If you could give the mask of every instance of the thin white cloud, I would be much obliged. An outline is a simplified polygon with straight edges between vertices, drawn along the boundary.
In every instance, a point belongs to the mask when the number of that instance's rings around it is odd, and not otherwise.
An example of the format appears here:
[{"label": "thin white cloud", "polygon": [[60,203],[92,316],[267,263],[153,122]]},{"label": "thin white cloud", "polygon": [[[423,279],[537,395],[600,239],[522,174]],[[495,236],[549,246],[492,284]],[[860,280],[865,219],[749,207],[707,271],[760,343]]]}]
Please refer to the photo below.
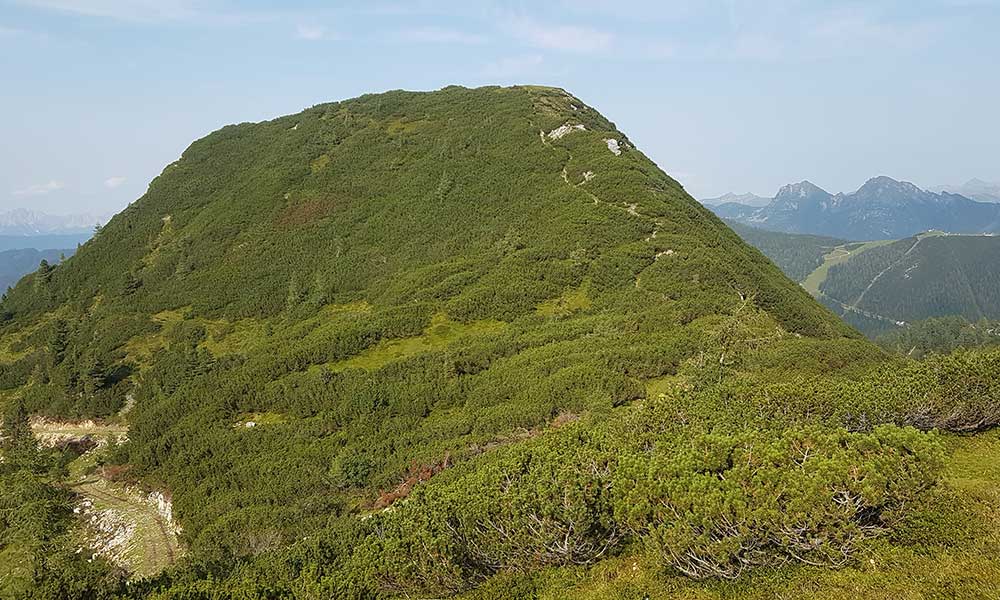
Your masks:
[{"label": "thin white cloud", "polygon": [[193,2],[182,0],[15,0],[21,5],[54,11],[85,16],[108,18],[127,21],[167,21],[191,18],[198,14]]},{"label": "thin white cloud", "polygon": [[63,189],[64,185],[63,183],[55,180],[51,180],[41,184],[36,184],[20,189],[13,191],[13,195],[18,196],[37,196],[49,194],[49,193]]},{"label": "thin white cloud", "polygon": [[119,187],[126,182],[126,178],[122,176],[112,176],[105,180],[104,182],[104,186],[110,189],[114,189]]},{"label": "thin white cloud", "polygon": [[[755,3],[750,10],[740,10],[742,4],[731,0],[728,4],[728,15],[720,15],[720,27],[693,37],[681,30],[666,32],[656,40],[636,38],[625,40],[626,47],[637,49],[636,55],[651,60],[695,60],[776,63],[796,63],[915,51],[932,45],[952,23],[947,19],[910,19],[886,14],[871,5],[856,4],[822,8],[806,3],[766,2]],[[700,19],[706,20],[711,13],[705,12]]]},{"label": "thin white cloud", "polygon": [[329,31],[326,26],[309,24],[299,24],[296,28],[294,38],[302,40],[309,41],[332,40],[339,39],[341,37]]},{"label": "thin white cloud", "polygon": [[608,49],[614,40],[613,34],[586,26],[541,23],[531,19],[521,18],[512,21],[509,26],[510,32],[533,46],[540,48],[570,52],[589,53],[602,51]]},{"label": "thin white cloud", "polygon": [[859,50],[863,53],[876,49],[912,49],[923,45],[933,40],[935,35],[942,27],[941,23],[934,23],[926,21],[910,22],[892,22],[878,19],[872,15],[860,10],[840,10],[818,16],[809,31],[809,37],[815,40],[820,47],[828,47],[833,44],[842,45]]},{"label": "thin white cloud", "polygon": [[470,45],[481,44],[487,42],[488,38],[482,35],[454,30],[429,27],[406,30],[402,32],[399,37],[405,41],[446,44],[461,44]]},{"label": "thin white cloud", "polygon": [[185,25],[208,26],[235,26],[292,19],[291,13],[267,9],[238,7],[235,3],[189,0],[8,0],[26,7],[74,16],[107,19],[132,24],[144,24],[181,23]]}]

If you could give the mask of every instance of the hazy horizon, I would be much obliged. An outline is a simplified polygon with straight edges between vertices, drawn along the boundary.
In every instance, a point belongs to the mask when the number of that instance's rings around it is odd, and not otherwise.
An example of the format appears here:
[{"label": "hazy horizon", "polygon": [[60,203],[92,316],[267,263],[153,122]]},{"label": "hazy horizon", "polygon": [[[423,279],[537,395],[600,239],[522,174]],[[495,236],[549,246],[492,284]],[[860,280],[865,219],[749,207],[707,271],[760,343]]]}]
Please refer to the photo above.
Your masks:
[{"label": "hazy horizon", "polygon": [[8,92],[0,98],[6,143],[0,153],[0,212],[21,207],[55,214],[114,213],[142,195],[149,181],[195,140],[229,123],[266,120],[322,103],[390,89],[434,90],[452,84],[470,86],[527,83],[562,86],[609,117],[647,154],[697,198],[717,197],[728,192],[772,196],[781,185],[806,179],[831,192],[852,191],[880,173],[927,188],[961,184],[971,179],[1000,180],[1000,122],[994,115],[1000,84],[990,73],[1000,52],[1000,2],[988,0],[890,1],[856,3],[803,1],[614,3],[596,1],[556,2],[541,8],[521,2],[372,4],[360,9],[294,1],[275,11],[262,2],[221,2],[89,0],[0,0],[0,59]]}]

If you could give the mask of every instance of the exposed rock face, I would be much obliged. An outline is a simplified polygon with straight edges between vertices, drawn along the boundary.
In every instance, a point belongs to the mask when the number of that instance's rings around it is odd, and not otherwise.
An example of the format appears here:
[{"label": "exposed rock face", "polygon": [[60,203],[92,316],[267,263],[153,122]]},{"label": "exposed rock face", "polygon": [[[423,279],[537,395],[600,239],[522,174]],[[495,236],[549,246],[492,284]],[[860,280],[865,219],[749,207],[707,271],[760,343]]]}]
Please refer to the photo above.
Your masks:
[{"label": "exposed rock face", "polygon": [[86,450],[93,448],[101,449],[111,442],[122,443],[127,441],[128,427],[122,424],[101,423],[93,420],[73,421],[59,421],[47,419],[40,417],[33,417],[30,423],[33,433],[41,445],[45,447],[65,447],[69,445],[81,445]]}]

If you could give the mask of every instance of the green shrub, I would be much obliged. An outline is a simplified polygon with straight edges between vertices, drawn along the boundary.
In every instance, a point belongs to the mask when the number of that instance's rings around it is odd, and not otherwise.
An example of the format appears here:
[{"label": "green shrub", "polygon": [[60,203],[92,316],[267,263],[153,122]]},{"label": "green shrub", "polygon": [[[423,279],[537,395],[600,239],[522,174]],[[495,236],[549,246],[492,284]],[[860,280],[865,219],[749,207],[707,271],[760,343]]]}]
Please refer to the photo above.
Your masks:
[{"label": "green shrub", "polygon": [[706,435],[684,443],[653,447],[649,452],[624,458],[615,479],[616,515],[622,524],[647,544],[668,565],[689,576],[735,578],[749,567],[791,561],[835,567],[846,563],[862,540],[881,531],[887,525],[882,518],[888,510],[903,506],[935,482],[941,452],[933,440],[913,430],[885,426],[865,435],[815,429],[789,430],[776,437],[762,432],[730,436]]}]

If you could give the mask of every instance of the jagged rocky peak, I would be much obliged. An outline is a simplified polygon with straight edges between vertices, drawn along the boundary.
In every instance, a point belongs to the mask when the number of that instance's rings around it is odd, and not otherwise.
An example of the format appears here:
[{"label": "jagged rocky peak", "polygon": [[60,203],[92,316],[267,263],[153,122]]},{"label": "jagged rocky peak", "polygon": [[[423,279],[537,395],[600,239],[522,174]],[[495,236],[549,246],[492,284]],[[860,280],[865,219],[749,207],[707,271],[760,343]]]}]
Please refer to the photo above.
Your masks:
[{"label": "jagged rocky peak", "polygon": [[778,208],[797,209],[804,203],[808,205],[825,201],[832,197],[832,195],[809,181],[804,180],[798,183],[788,184],[780,188],[771,205],[773,207]]},{"label": "jagged rocky peak", "polygon": [[854,194],[867,196],[868,195],[880,196],[891,195],[913,195],[924,194],[925,192],[912,183],[903,181],[896,180],[890,177],[882,175],[870,179]]}]

